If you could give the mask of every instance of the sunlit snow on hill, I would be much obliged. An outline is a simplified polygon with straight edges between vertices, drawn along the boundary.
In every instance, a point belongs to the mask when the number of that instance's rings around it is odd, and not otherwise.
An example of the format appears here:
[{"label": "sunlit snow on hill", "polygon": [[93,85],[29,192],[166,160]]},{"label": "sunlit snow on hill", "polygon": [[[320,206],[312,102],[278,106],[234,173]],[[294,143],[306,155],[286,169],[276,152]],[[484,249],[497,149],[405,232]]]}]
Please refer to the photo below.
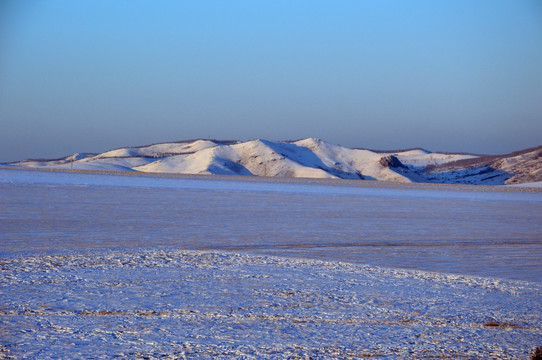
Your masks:
[{"label": "sunlit snow on hill", "polygon": [[456,154],[432,152],[421,149],[385,152],[362,149],[353,149],[331,144],[319,139],[308,138],[296,141],[276,142],[260,139],[243,142],[233,141],[201,140],[157,144],[145,146],[120,148],[99,154],[76,154],[55,160],[23,160],[9,165],[82,170],[131,171],[162,173],[232,175],[275,177],[334,178],[402,182],[421,182],[496,185],[537,182],[542,180],[542,146],[502,156],[482,156],[470,154]]}]

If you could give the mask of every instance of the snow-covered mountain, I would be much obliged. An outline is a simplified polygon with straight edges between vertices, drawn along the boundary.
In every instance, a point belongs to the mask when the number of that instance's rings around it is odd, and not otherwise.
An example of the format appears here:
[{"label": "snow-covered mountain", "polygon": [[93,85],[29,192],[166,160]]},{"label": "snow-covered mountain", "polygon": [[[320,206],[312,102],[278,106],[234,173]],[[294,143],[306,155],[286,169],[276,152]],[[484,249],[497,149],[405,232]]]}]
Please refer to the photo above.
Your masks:
[{"label": "snow-covered mountain", "polygon": [[331,144],[319,139],[309,138],[296,141],[276,142],[260,139],[243,142],[235,141],[200,140],[155,144],[146,146],[121,148],[98,154],[77,154],[54,160],[25,160],[9,164],[18,166],[92,170],[134,171],[161,173],[239,175],[277,177],[334,178],[404,182],[422,182],[494,185],[542,181],[542,146],[502,156],[483,156],[468,154],[453,154],[432,152],[421,149],[398,151],[375,151],[363,149],[353,149]]}]

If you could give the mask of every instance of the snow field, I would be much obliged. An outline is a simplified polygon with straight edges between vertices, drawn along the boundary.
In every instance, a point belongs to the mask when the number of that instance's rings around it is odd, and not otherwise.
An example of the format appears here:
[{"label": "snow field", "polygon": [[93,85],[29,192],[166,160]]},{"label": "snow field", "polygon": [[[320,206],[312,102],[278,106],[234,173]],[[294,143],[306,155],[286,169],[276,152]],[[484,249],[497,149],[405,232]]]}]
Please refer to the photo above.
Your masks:
[{"label": "snow field", "polygon": [[63,358],[227,359],[344,358],[408,359],[431,358],[485,358],[516,359],[527,358],[530,351],[542,343],[542,284],[528,282],[385,268],[353,264],[249,255],[212,251],[189,251],[170,249],[76,252],[61,255],[15,256],[1,258],[0,297],[0,357],[38,359]]}]

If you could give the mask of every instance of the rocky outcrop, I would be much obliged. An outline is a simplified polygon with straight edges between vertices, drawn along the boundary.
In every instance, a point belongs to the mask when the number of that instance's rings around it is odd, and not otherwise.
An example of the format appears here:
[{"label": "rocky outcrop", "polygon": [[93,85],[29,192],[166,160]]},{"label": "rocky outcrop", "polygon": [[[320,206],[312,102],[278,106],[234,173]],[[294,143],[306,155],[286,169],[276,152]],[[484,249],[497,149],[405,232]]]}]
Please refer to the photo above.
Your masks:
[{"label": "rocky outcrop", "polygon": [[379,162],[383,167],[390,168],[405,168],[407,167],[403,164],[401,162],[396,156],[392,155],[388,155],[381,158]]}]

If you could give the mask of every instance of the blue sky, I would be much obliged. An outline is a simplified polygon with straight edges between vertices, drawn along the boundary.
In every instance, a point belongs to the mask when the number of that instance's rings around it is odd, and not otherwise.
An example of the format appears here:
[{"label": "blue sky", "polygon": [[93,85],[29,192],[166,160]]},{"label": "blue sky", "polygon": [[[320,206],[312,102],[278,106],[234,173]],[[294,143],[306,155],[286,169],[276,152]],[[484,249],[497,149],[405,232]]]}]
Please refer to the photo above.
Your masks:
[{"label": "blue sky", "polygon": [[421,147],[431,150],[485,153],[502,153],[542,144],[542,1],[536,0],[320,1],[85,1],[21,1],[1,1],[0,7],[0,162],[40,157],[58,157],[76,152],[99,152],[118,147],[196,138],[289,140],[314,136],[343,146],[382,149]]}]

